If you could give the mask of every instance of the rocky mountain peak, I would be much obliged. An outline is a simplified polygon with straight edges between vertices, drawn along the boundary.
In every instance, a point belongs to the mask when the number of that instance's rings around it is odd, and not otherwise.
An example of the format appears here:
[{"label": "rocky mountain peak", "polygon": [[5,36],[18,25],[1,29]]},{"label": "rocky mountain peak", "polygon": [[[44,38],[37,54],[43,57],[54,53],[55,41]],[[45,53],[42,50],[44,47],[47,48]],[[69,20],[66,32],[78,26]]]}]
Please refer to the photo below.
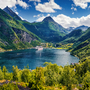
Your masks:
[{"label": "rocky mountain peak", "polygon": [[50,22],[48,21],[52,22],[56,22],[49,16],[47,17],[42,21],[45,21]]},{"label": "rocky mountain peak", "polygon": [[21,20],[21,18],[14,12],[7,6],[7,7],[3,9],[3,10],[15,19],[17,20]]}]

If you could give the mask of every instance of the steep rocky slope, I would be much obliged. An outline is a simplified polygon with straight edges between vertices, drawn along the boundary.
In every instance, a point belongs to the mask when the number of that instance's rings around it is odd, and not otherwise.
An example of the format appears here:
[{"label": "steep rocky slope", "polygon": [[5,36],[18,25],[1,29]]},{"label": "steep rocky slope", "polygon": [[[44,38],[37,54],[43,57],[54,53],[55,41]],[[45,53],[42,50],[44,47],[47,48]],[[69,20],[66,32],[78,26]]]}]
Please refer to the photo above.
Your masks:
[{"label": "steep rocky slope", "polygon": [[37,40],[40,40],[40,38],[26,29],[23,25],[13,18],[7,14],[7,13],[0,9],[0,51],[1,49],[4,50],[9,50],[10,49],[15,50],[19,49],[28,48],[32,46],[30,43],[33,41],[33,42]]}]

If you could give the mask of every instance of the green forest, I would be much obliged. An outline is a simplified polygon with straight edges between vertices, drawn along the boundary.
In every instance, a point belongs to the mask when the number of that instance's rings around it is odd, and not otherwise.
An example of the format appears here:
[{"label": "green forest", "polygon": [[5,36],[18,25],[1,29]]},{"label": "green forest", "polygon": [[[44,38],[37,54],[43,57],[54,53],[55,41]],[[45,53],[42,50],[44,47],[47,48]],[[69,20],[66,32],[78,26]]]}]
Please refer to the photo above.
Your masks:
[{"label": "green forest", "polygon": [[[4,84],[0,85],[0,90],[19,90],[18,85],[19,85],[25,88],[28,87],[32,90],[89,90],[90,88],[90,60],[86,60],[85,62],[72,64],[71,65],[67,65],[63,67],[61,66],[56,65],[58,64],[47,63],[49,62],[44,63],[45,67],[36,67],[36,69],[34,70],[30,70],[27,64],[26,68],[25,66],[23,70],[19,70],[17,66],[13,66],[12,68],[12,72],[11,73],[9,72],[8,71],[4,65],[2,69],[0,67],[0,84],[2,83]],[[8,79],[8,84],[4,83],[6,79],[7,81]]]}]

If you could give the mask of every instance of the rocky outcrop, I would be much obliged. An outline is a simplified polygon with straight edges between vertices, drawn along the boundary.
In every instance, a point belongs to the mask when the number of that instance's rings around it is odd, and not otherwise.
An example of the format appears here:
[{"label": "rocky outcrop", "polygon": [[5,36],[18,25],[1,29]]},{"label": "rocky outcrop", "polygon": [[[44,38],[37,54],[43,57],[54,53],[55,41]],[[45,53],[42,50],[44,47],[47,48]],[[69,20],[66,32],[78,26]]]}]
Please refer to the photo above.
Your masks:
[{"label": "rocky outcrop", "polygon": [[19,41],[31,43],[32,39],[34,42],[34,40],[38,40],[36,38],[24,31],[19,29],[13,28],[13,29],[19,38],[21,40]]}]

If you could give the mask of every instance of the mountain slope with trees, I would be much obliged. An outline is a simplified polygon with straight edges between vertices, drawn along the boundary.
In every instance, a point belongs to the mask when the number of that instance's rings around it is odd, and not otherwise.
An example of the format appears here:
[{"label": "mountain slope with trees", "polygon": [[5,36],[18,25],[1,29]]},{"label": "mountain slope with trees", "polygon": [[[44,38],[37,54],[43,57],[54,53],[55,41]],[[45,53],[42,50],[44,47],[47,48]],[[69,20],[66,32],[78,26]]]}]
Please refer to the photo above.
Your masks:
[{"label": "mountain slope with trees", "polygon": [[42,22],[37,22],[31,23],[23,21],[20,21],[20,23],[21,23],[30,31],[34,33],[38,36],[44,40],[48,42],[57,42],[61,41],[62,37],[66,35],[67,32],[65,28],[64,28],[58,24],[50,17],[46,17]]},{"label": "mountain slope with trees", "polygon": [[77,29],[79,30],[74,30],[70,33],[63,37],[62,42],[63,43],[72,43],[76,42],[79,38],[84,32],[83,33],[81,29]]},{"label": "mountain slope with trees", "polygon": [[48,42],[57,42],[61,41],[62,37],[66,35],[68,32],[68,30],[64,28],[53,20],[50,16],[45,18],[42,22],[38,22],[30,23],[24,20],[20,20],[22,19],[16,14],[8,7],[4,8],[6,9],[2,9],[9,14],[11,16],[17,20],[22,24],[26,27],[25,28],[35,34],[42,39]]},{"label": "mountain slope with trees", "polygon": [[7,13],[0,9],[0,50],[10,50],[8,49],[14,50],[27,48],[32,46],[31,44],[32,40],[34,42],[38,41],[37,42],[41,41],[40,40],[40,38],[31,32],[27,30],[24,26],[15,19],[8,15]]}]

